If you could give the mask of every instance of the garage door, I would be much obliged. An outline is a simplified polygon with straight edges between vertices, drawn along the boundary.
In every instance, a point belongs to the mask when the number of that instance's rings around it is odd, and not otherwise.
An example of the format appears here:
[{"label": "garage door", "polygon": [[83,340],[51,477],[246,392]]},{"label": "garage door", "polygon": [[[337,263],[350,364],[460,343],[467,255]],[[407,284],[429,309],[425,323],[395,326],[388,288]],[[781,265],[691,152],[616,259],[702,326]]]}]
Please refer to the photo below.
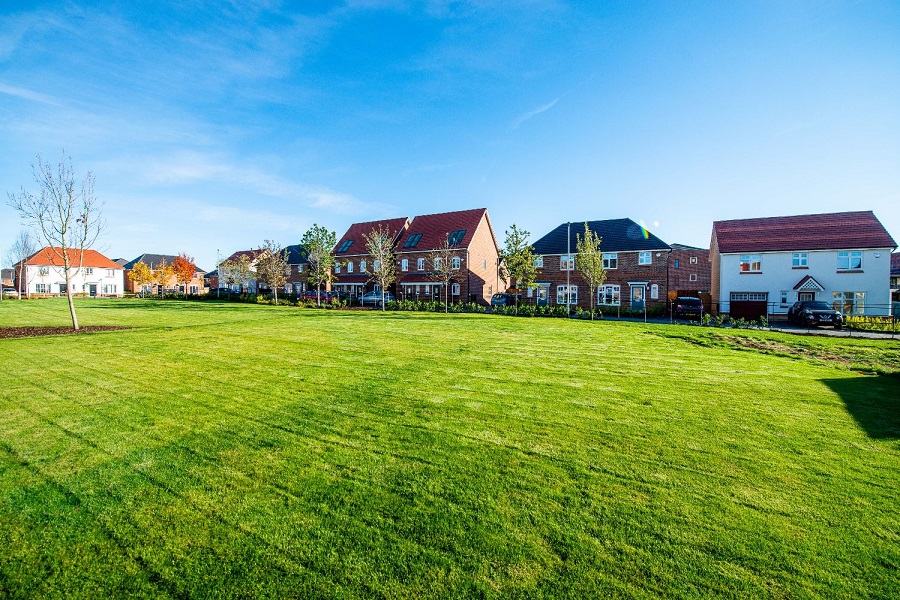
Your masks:
[{"label": "garage door", "polygon": [[729,313],[732,318],[742,318],[750,320],[756,320],[767,315],[767,293],[749,292],[738,293],[732,292],[730,299],[730,308]]}]

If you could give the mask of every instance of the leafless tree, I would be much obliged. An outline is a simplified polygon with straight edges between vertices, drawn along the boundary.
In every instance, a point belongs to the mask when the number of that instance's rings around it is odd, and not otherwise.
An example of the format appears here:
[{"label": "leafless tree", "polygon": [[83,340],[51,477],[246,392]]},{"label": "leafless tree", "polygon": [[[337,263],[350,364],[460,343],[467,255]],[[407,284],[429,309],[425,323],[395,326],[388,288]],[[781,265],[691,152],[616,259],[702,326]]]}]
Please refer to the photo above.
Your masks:
[{"label": "leafless tree", "polygon": [[40,190],[36,195],[22,188],[19,194],[8,194],[10,206],[18,211],[22,219],[37,232],[50,249],[50,253],[57,266],[62,265],[66,288],[66,294],[74,330],[79,329],[73,298],[72,279],[81,269],[85,250],[91,248],[105,228],[101,213],[102,204],[97,199],[94,192],[95,177],[88,171],[78,185],[71,159],[64,154],[55,168],[38,155],[36,164],[32,165],[34,179]]},{"label": "leafless tree", "polygon": [[377,230],[373,229],[370,233],[363,235],[368,253],[372,259],[372,269],[366,273],[370,278],[380,286],[382,294],[381,310],[385,311],[385,294],[388,287],[396,281],[396,268],[393,251],[393,241],[390,231],[381,225]]},{"label": "leafless tree", "polygon": [[21,230],[9,250],[7,256],[9,263],[15,267],[18,273],[17,281],[19,282],[18,297],[20,300],[26,293],[30,298],[30,292],[27,279],[27,272],[25,261],[38,250],[36,242],[33,236],[26,230]]},{"label": "leafless tree", "polygon": [[265,240],[264,246],[260,248],[260,252],[257,257],[257,279],[266,281],[272,289],[274,293],[275,306],[278,300],[277,296],[279,288],[283,288],[287,281],[288,275],[290,271],[288,264],[288,250],[284,248],[279,244],[271,240]]},{"label": "leafless tree", "polygon": [[432,259],[433,272],[431,276],[433,280],[441,282],[444,288],[446,301],[445,304],[445,312],[449,312],[449,298],[451,294],[450,285],[457,279],[461,272],[462,268],[462,259],[459,248],[449,243],[449,233],[448,237],[441,246],[435,249]]}]

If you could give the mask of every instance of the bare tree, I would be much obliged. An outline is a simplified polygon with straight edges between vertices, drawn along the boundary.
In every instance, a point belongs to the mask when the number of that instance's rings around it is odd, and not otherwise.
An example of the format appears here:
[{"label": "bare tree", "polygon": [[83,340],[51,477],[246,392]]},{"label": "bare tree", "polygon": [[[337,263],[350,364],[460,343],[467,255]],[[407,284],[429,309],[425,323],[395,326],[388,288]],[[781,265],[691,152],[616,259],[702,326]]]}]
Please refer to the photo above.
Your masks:
[{"label": "bare tree", "polygon": [[372,270],[367,272],[371,281],[377,282],[381,289],[382,295],[381,309],[385,311],[385,294],[388,287],[396,281],[396,268],[393,251],[393,241],[390,231],[382,225],[377,230],[373,229],[370,233],[363,235],[368,253],[373,260]]},{"label": "bare tree", "polygon": [[20,213],[21,218],[36,231],[47,244],[53,260],[62,265],[66,286],[66,293],[74,331],[79,329],[72,292],[72,277],[81,271],[85,249],[90,249],[103,231],[104,225],[100,212],[102,205],[94,194],[95,177],[88,171],[78,186],[71,159],[64,154],[56,167],[44,162],[41,156],[37,155],[37,164],[32,165],[34,178],[40,190],[37,195],[22,189],[18,195],[9,194],[9,205]]},{"label": "bare tree", "polygon": [[244,287],[249,281],[253,272],[252,264],[252,260],[248,254],[243,253],[238,256],[236,260],[226,260],[221,263],[219,269],[219,273],[220,279],[224,280],[228,285],[230,299],[233,285],[240,285],[243,292]]},{"label": "bare tree", "polygon": [[594,320],[594,303],[596,296],[596,290],[605,282],[607,275],[603,265],[602,253],[600,249],[602,238],[590,230],[586,221],[584,237],[576,233],[576,250],[575,263],[576,267],[581,273],[589,288],[591,319]]},{"label": "bare tree", "polygon": [[279,244],[270,240],[265,240],[265,245],[261,248],[257,258],[257,264],[256,268],[258,280],[265,280],[274,291],[275,306],[279,298],[277,298],[279,288],[283,288],[287,281],[289,272],[288,259],[288,250],[284,248]]},{"label": "bare tree", "polygon": [[462,259],[459,255],[459,248],[449,243],[449,233],[447,238],[442,245],[435,249],[432,259],[433,272],[431,276],[433,280],[441,282],[445,291],[445,312],[449,312],[450,284],[456,280],[462,269]]},{"label": "bare tree", "polygon": [[18,298],[21,299],[24,294],[30,295],[27,278],[26,260],[38,250],[36,242],[28,230],[21,230],[9,250],[7,256],[8,261],[15,267],[18,274],[16,278],[18,282]]}]

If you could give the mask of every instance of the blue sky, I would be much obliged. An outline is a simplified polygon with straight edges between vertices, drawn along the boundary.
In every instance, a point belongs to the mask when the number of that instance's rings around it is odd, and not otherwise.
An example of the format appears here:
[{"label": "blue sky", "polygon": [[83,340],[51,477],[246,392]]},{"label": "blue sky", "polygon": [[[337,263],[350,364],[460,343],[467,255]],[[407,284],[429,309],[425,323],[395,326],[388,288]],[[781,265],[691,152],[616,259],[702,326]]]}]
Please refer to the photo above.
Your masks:
[{"label": "blue sky", "polygon": [[[230,2],[28,2],[13,0],[0,5],[0,192],[34,189],[30,166],[37,154],[56,161],[64,148],[79,172],[93,171],[109,228],[98,247],[112,258],[188,251],[203,268],[213,269],[217,255],[261,245],[266,238],[292,245],[314,221],[340,233],[353,222],[487,206],[500,239],[513,222],[531,232],[533,241],[562,222],[631,217],[668,242],[708,246],[712,220],[865,209],[873,211],[900,241],[900,4],[893,2],[568,2],[561,0],[460,1]],[[6,204],[0,206],[0,256],[5,254],[21,224]]]}]

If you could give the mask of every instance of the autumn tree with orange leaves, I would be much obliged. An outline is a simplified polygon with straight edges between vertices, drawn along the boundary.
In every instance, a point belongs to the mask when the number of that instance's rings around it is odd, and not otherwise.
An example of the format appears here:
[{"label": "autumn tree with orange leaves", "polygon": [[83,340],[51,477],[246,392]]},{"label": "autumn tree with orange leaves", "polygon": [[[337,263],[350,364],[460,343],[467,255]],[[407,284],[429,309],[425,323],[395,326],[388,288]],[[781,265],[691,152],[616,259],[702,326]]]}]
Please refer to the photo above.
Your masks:
[{"label": "autumn tree with orange leaves", "polygon": [[183,285],[185,296],[189,292],[188,287],[188,283],[193,279],[197,269],[194,259],[184,252],[182,252],[174,259],[171,268],[178,283]]}]

